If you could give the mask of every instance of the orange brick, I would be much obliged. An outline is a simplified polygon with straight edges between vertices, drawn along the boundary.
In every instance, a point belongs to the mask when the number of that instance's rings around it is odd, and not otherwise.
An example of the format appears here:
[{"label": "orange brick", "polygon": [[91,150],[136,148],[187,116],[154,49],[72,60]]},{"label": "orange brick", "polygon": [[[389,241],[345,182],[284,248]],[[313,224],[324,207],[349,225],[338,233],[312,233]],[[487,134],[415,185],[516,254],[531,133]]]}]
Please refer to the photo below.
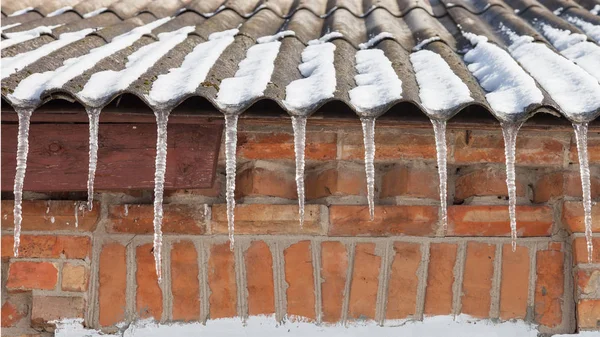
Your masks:
[{"label": "orange brick", "polygon": [[199,272],[196,249],[193,243],[189,241],[182,241],[172,245],[170,266],[171,270],[171,290],[173,297],[173,305],[172,314],[174,320],[187,321],[195,321],[200,319],[200,303],[199,282],[198,278]]},{"label": "orange brick", "polygon": [[315,309],[315,295],[312,258],[310,241],[301,241],[290,246],[284,250],[285,268],[285,279],[288,285],[287,292],[287,314],[291,316],[296,316],[313,320],[316,318]]},{"label": "orange brick", "polygon": [[[577,263],[588,263],[587,245],[585,237],[578,237],[574,239],[573,247],[574,253],[574,258]],[[593,237],[592,242],[594,248],[592,256],[592,263],[600,263],[600,237]]]},{"label": "orange brick", "polygon": [[350,293],[348,318],[356,320],[369,319],[375,319],[377,295],[379,280],[379,275],[381,263],[381,257],[377,255],[375,251],[376,245],[373,243],[357,243],[355,250],[354,265]]},{"label": "orange brick", "polygon": [[510,244],[505,244],[503,247],[500,298],[500,317],[502,320],[517,319],[525,319],[527,312],[530,265],[529,252],[529,248],[522,246],[517,246],[516,251],[512,253],[512,248]]},{"label": "orange brick", "polygon": [[375,209],[375,216],[372,222],[369,218],[369,211],[367,206],[358,206],[332,205],[329,210],[330,214],[329,236],[379,236],[400,235],[431,236],[435,234],[435,229],[438,219],[438,207],[432,206],[377,206]]},{"label": "orange brick", "polygon": [[[107,226],[107,232],[115,233],[150,234],[154,232],[153,222],[154,216],[153,205],[145,205],[114,205],[109,207],[109,222]],[[168,234],[204,234],[206,218],[204,205],[170,204],[165,204],[163,207],[164,216],[162,226],[163,233]]]},{"label": "orange brick", "polygon": [[295,177],[293,170],[286,167],[274,168],[268,168],[251,166],[236,174],[236,183],[235,196],[236,198],[260,196],[267,196],[284,198],[289,199],[297,199],[297,195]]},{"label": "orange brick", "polygon": [[65,291],[83,292],[87,290],[89,278],[89,271],[87,267],[83,265],[77,265],[69,263],[64,263],[62,270],[62,278],[61,289]]},{"label": "orange brick", "polygon": [[417,274],[421,259],[421,248],[420,244],[412,243],[396,242],[394,245],[394,254],[388,287],[386,319],[402,319],[414,314],[416,309],[417,288],[419,283],[419,279]]},{"label": "orange brick", "polygon": [[258,315],[271,314],[275,312],[275,301],[272,254],[268,245],[263,241],[253,241],[244,254],[246,269],[246,273],[248,296],[248,315]]},{"label": "orange brick", "polygon": [[[57,200],[46,201],[42,200],[24,200],[22,204],[23,219],[22,226],[22,231],[46,231],[63,230],[67,229],[71,231],[86,232],[93,231],[96,227],[99,217],[99,203],[94,203],[93,211],[82,210],[78,211],[77,227],[75,227],[75,209],[77,202]],[[13,212],[14,204],[14,200],[1,200],[1,219],[2,229],[13,229],[14,225],[14,217]]]},{"label": "orange brick", "polygon": [[323,321],[332,323],[337,322],[341,319],[344,294],[348,264],[348,254],[345,245],[340,242],[335,242],[325,242],[321,243],[321,275],[322,281],[321,286],[322,308],[322,317]]},{"label": "orange brick", "polygon": [[145,244],[136,248],[136,280],[137,284],[136,299],[136,310],[139,316],[143,318],[153,317],[155,319],[160,320],[162,313],[162,292],[159,286],[156,271],[152,244]]},{"label": "orange brick", "polygon": [[546,202],[552,199],[561,197],[564,193],[564,185],[565,175],[561,172],[555,172],[551,173],[545,174],[539,177],[535,184],[533,200],[536,203],[541,203]]},{"label": "orange brick", "polygon": [[[288,133],[269,133],[247,132],[240,132],[238,135],[238,141],[237,154],[239,158],[251,159],[281,159],[294,160],[294,142],[292,134]],[[336,158],[337,148],[337,137],[335,133],[319,132],[307,132],[306,137],[306,142],[305,155],[307,160],[331,160]]]},{"label": "orange brick", "polygon": [[593,269],[578,269],[576,275],[576,280],[577,290],[579,295],[584,295],[596,298],[600,297],[600,268]]},{"label": "orange brick", "polygon": [[430,246],[430,257],[428,269],[428,278],[425,298],[424,315],[449,315],[452,311],[453,292],[452,288],[455,276],[453,271],[457,255],[457,247],[455,244],[443,243],[432,243]]},{"label": "orange brick", "polygon": [[475,317],[484,318],[489,317],[491,302],[491,295],[492,281],[494,273],[494,265],[496,245],[474,242],[469,242],[467,246],[465,266],[463,279],[461,304],[463,313]]},{"label": "orange brick", "polygon": [[[409,133],[404,130],[400,132],[393,130],[378,130],[375,135],[376,149],[375,160],[396,159],[426,159],[435,160],[436,156],[435,139],[432,131],[430,132]],[[346,134],[342,141],[341,152],[341,159],[346,160],[364,160],[364,145],[362,133],[358,132]]]},{"label": "orange brick", "polygon": [[126,277],[127,272],[126,261],[126,251],[124,246],[118,243],[105,244],[100,254],[99,267],[99,322],[101,326],[111,326],[124,320],[124,316],[126,304]]},{"label": "orange brick", "polygon": [[[587,147],[588,149],[588,156],[590,164],[596,164],[600,163],[600,133],[596,132],[589,132],[588,135]],[[574,163],[579,164],[577,147],[576,142],[575,135],[573,132],[572,139],[570,146],[569,160]]]},{"label": "orange brick", "polygon": [[[60,258],[62,254],[66,259],[84,259],[90,256],[91,250],[91,241],[90,237],[78,236],[35,235],[22,235],[19,250],[19,258]],[[2,235],[2,257],[13,257],[13,235]]]},{"label": "orange brick", "polygon": [[306,192],[306,200],[312,200],[331,196],[366,195],[366,178],[364,168],[357,165],[343,164],[338,164],[333,168],[321,169],[308,172],[305,180]]},{"label": "orange brick", "polygon": [[1,327],[11,327],[17,325],[21,320],[27,316],[27,310],[19,310],[20,308],[12,303],[9,299],[2,305],[1,312]]},{"label": "orange brick", "polygon": [[83,318],[85,310],[85,301],[83,297],[66,297],[56,296],[34,295],[32,300],[31,321],[32,327],[42,327],[48,325],[48,323],[52,321],[64,319]]},{"label": "orange brick", "polygon": [[[580,198],[582,198],[582,189],[581,178],[578,170],[575,172],[565,172],[565,195]],[[600,197],[600,173],[594,172],[592,167],[590,179],[591,187],[591,195],[592,199],[596,199]]]},{"label": "orange brick", "polygon": [[229,242],[211,246],[210,251],[210,256],[208,264],[208,280],[211,293],[209,297],[210,309],[210,319],[232,317],[237,316],[237,288],[235,272],[235,265],[234,254],[229,248]]},{"label": "orange brick", "polygon": [[55,263],[44,262],[14,261],[10,265],[8,273],[8,278],[6,286],[8,290],[12,291],[17,290],[30,290],[34,289],[49,290],[54,289],[57,283],[58,277],[58,271]]},{"label": "orange brick", "polygon": [[[301,228],[299,224],[298,205],[288,205],[260,204],[238,204],[235,209],[235,234],[324,234],[323,224],[321,219],[324,207],[317,205],[306,205],[305,210],[304,226]],[[222,204],[217,204],[212,206],[212,220],[211,225],[213,234],[225,234],[228,230],[227,224],[226,205]]]},{"label": "orange brick", "polygon": [[[455,187],[455,201],[461,201],[470,197],[481,196],[508,196],[508,191],[506,181],[506,174],[504,169],[492,167],[488,167],[484,168],[480,168],[470,172],[461,175],[456,178]],[[525,196],[526,184],[521,180],[522,176],[517,174],[516,185],[517,189],[516,190],[517,196],[521,197]]]},{"label": "orange brick", "polygon": [[439,201],[439,181],[437,169],[428,167],[409,167],[400,165],[396,165],[384,173],[382,177],[381,191],[380,198],[403,196],[434,199]]},{"label": "orange brick", "polygon": [[583,299],[578,302],[577,307],[577,317],[578,327],[581,329],[588,329],[597,330],[600,326],[600,299]]},{"label": "orange brick", "polygon": [[545,326],[554,327],[560,324],[562,320],[562,307],[564,284],[564,254],[556,250],[537,251],[537,279],[535,291],[535,321]]},{"label": "orange brick", "polygon": [[[583,209],[583,205],[581,201],[565,201],[563,205],[562,219],[567,228],[572,232],[585,232],[584,213]],[[592,206],[592,229],[594,233],[600,232],[600,204],[596,204]]]},{"label": "orange brick", "polygon": [[[508,206],[487,206],[467,205],[449,206],[448,213],[448,236],[510,236],[510,222],[508,210]],[[519,237],[538,236],[550,236],[553,219],[553,213],[551,208],[546,206],[517,206],[516,212],[517,218],[517,233]]]}]

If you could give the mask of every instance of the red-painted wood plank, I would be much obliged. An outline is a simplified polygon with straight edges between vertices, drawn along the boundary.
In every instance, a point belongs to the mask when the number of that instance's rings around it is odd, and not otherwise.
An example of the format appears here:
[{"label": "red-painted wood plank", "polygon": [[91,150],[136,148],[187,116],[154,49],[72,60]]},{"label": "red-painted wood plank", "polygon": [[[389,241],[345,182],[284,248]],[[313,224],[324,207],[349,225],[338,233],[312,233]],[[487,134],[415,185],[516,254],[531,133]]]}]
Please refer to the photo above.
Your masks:
[{"label": "red-painted wood plank", "polygon": [[[31,124],[29,140],[30,144],[24,187],[25,191],[86,191],[88,165],[88,124]],[[124,189],[152,189],[154,185],[154,173],[156,146],[156,125],[148,124],[100,124],[98,162],[95,183],[95,190]],[[210,188],[213,182],[223,126],[217,124],[207,125],[168,124],[168,143],[167,166],[165,184],[166,188]],[[12,190],[16,164],[17,124],[3,124],[1,139],[1,188],[3,192]]]}]

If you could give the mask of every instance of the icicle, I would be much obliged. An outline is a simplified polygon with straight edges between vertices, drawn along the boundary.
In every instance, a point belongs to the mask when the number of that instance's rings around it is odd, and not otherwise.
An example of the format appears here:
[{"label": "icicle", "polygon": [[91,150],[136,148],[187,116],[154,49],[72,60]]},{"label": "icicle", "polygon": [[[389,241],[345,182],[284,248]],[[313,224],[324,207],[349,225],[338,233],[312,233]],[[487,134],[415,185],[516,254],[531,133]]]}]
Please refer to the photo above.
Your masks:
[{"label": "icicle", "polygon": [[162,231],[161,229],[163,217],[163,200],[164,184],[166,168],[167,144],[167,127],[169,112],[162,110],[156,110],[155,114],[157,122],[157,143],[156,148],[157,150],[155,164],[155,176],[154,199],[154,236],[153,249],[155,261],[155,266],[158,278],[158,282],[160,283],[162,279],[162,272],[161,268],[162,264]]},{"label": "icicle", "polygon": [[501,123],[505,146],[506,177],[506,181],[508,190],[509,204],[509,213],[511,233],[512,252],[516,251],[517,228],[516,217],[516,183],[515,172],[516,140],[518,131],[522,123]]},{"label": "icicle", "polygon": [[442,223],[444,233],[446,233],[447,227],[447,154],[446,131],[446,121],[431,119],[433,126],[435,137],[437,157],[437,161],[439,180],[439,187],[441,210],[441,214],[440,216]]},{"label": "icicle", "polygon": [[28,138],[29,132],[30,118],[33,111],[32,109],[17,109],[18,119],[18,133],[17,154],[16,159],[17,163],[14,184],[14,256],[18,258],[19,251],[22,216],[22,196],[23,184],[26,170],[29,145]]},{"label": "icicle", "polygon": [[227,209],[228,231],[230,243],[230,249],[234,250],[234,221],[235,199],[234,193],[235,189],[236,164],[237,136],[237,127],[238,115],[234,114],[227,114],[225,117],[225,138],[226,170],[226,193]]},{"label": "icicle", "polygon": [[375,144],[375,117],[366,117],[361,119],[365,152],[365,168],[367,183],[367,187],[369,211],[371,222],[374,218],[374,195],[375,173],[374,166]]},{"label": "icicle", "polygon": [[306,124],[306,117],[297,117],[293,116],[292,121],[294,136],[295,164],[296,162],[296,178],[298,201],[299,207],[300,227],[303,228],[304,218],[305,190],[304,183],[305,157]]},{"label": "icicle", "polygon": [[585,234],[587,245],[588,263],[592,263],[593,250],[592,235],[592,210],[591,189],[590,176],[589,161],[587,149],[587,141],[588,123],[573,123],[576,137],[578,153],[578,157],[580,165],[580,173],[582,186],[584,215]]},{"label": "icicle", "polygon": [[101,110],[100,108],[89,108],[87,112],[89,120],[89,163],[88,176],[87,187],[88,197],[87,206],[88,210],[92,210],[93,206],[94,190],[94,182],[97,165],[98,143],[98,136],[99,118]]}]

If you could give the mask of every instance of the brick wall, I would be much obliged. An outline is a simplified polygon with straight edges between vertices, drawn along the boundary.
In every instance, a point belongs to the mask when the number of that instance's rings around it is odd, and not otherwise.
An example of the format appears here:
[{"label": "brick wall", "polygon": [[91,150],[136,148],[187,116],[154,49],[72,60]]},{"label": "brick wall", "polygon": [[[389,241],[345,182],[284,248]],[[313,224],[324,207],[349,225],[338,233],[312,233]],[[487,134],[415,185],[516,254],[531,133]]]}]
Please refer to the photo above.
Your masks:
[{"label": "brick wall", "polygon": [[[164,212],[164,283],[157,285],[152,252],[152,191],[99,191],[94,211],[77,211],[77,205],[85,198],[83,193],[28,193],[24,208],[23,233],[19,259],[12,258],[12,200],[2,200],[2,336],[44,335],[52,331],[51,320],[63,317],[83,317],[87,326],[114,331],[116,323],[146,316],[162,321],[202,321],[224,317],[273,314],[280,320],[300,317],[317,322],[418,319],[424,316],[458,314],[501,320],[522,319],[539,325],[542,332],[573,332],[577,329],[599,329],[600,305],[600,235],[596,233],[594,262],[587,264],[576,148],[571,130],[536,131],[522,130],[517,143],[517,182],[519,239],[516,252],[511,252],[501,132],[457,129],[448,131],[449,175],[449,224],[446,237],[438,222],[439,202],[434,140],[431,129],[377,128],[375,221],[369,221],[364,173],[362,135],[358,126],[322,127],[309,124],[307,138],[306,219],[302,230],[298,223],[291,127],[243,125],[239,133],[236,224],[236,251],[229,251],[224,200],[224,157],[221,153],[216,183],[212,189],[167,191]],[[589,152],[592,164],[593,198],[600,201],[600,133],[590,133]],[[600,233],[600,205],[594,207],[594,232]]]}]

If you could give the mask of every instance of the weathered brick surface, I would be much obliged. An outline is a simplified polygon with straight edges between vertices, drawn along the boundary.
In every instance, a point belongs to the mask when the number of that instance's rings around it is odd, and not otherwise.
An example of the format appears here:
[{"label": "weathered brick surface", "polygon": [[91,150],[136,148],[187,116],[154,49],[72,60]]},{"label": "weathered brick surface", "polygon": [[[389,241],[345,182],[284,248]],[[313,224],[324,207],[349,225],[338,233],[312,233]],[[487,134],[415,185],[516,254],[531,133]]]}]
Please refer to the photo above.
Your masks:
[{"label": "weathered brick surface", "polygon": [[58,280],[58,270],[56,264],[49,262],[40,262],[16,261],[11,263],[8,274],[8,280],[6,285],[7,289],[11,291],[40,289],[41,290],[50,290],[55,288]]},{"label": "weathered brick surface", "polygon": [[529,250],[526,246],[517,245],[515,252],[512,252],[512,248],[510,244],[504,244],[502,250],[501,284],[500,287],[500,317],[502,320],[517,319],[525,319],[527,312],[527,307],[530,267]]},{"label": "weathered brick surface", "polygon": [[[254,204],[241,204],[236,206],[235,211],[235,234],[324,234],[324,224],[322,220],[322,213],[325,207],[318,205],[306,205],[304,223],[302,229],[299,224],[298,206],[296,204],[286,205]],[[228,232],[227,222],[226,205],[222,204],[217,204],[212,206],[212,219],[211,224],[212,232],[216,234],[224,234]]]},{"label": "weathered brick surface", "polygon": [[[77,220],[78,227],[76,227],[75,209],[76,205],[82,205],[73,201],[53,200],[49,201],[39,200],[24,200],[22,204],[23,219],[22,226],[22,231],[43,231],[66,230],[84,232],[94,230],[98,221],[100,204],[95,202],[92,211],[84,210],[79,210]],[[14,204],[14,200],[1,200],[1,219],[2,229],[12,229],[14,225],[14,217],[13,212]]]},{"label": "weathered brick surface", "polygon": [[544,250],[538,251],[536,255],[537,277],[535,292],[535,321],[543,325],[551,327],[559,325],[562,320],[562,307],[564,287],[564,275],[563,271],[564,263],[564,253],[552,246],[549,250]]},{"label": "weathered brick surface", "polygon": [[600,298],[600,268],[594,268],[590,269],[581,269],[577,270],[576,277],[577,294],[582,295],[595,298]]},{"label": "weathered brick surface", "polygon": [[344,296],[344,291],[346,282],[348,265],[348,253],[346,247],[342,242],[331,241],[321,243],[321,275],[322,319],[326,322],[338,322],[342,316],[342,308]]},{"label": "weathered brick surface", "polygon": [[360,206],[332,205],[329,210],[330,216],[329,230],[328,234],[331,236],[379,236],[400,235],[431,236],[435,234],[435,229],[438,219],[438,207],[434,206],[376,206],[374,220],[370,222],[368,206]]},{"label": "weathered brick surface", "polygon": [[[261,133],[239,132],[238,137],[237,157],[248,159],[279,159],[294,160],[294,142],[292,134],[288,133]],[[337,137],[335,133],[313,132],[307,132],[306,137],[306,147],[305,151],[306,159],[311,160],[332,160],[336,158],[337,148]]]},{"label": "weathered brick surface", "polygon": [[382,176],[381,191],[380,198],[401,196],[434,199],[439,201],[439,186],[438,173],[436,167],[412,167],[400,165],[395,165],[384,173]]},{"label": "weathered brick surface", "polygon": [[136,310],[138,315],[143,318],[153,317],[155,319],[160,320],[162,313],[162,292],[159,286],[155,267],[155,263],[153,253],[153,244],[146,244],[136,248],[136,280],[137,284],[136,299]]},{"label": "weathered brick surface", "polygon": [[[107,232],[114,233],[149,234],[154,232],[153,222],[154,216],[153,205],[114,205],[109,207],[109,222],[107,226]],[[162,225],[162,231],[166,234],[203,234],[205,231],[205,221],[206,215],[203,205],[171,204],[164,204],[163,209],[164,215]]]},{"label": "weathered brick surface", "polygon": [[[447,235],[452,236],[510,236],[510,220],[508,210],[508,206],[489,206],[461,205],[459,206],[451,206],[448,210],[448,230]],[[553,220],[553,215],[552,208],[545,206],[517,206],[516,212],[517,218],[517,233],[519,237],[536,236],[550,236]]]},{"label": "weathered brick surface", "polygon": [[[571,197],[582,198],[582,190],[581,177],[579,171],[575,171],[564,172],[565,180],[565,187],[564,194]],[[590,179],[591,187],[591,195],[592,199],[600,198],[600,171],[596,170],[596,171],[592,168]]]},{"label": "weathered brick surface", "polygon": [[64,263],[62,270],[62,276],[61,289],[65,291],[83,292],[87,290],[89,279],[89,270],[87,266],[83,265],[77,265],[70,263]]},{"label": "weathered brick surface", "polygon": [[541,203],[546,202],[554,198],[558,198],[562,196],[564,192],[564,187],[565,175],[561,172],[550,172],[552,173],[540,174],[537,178],[533,192],[533,202],[537,203]]},{"label": "weathered brick surface", "polygon": [[[481,196],[499,196],[508,197],[508,192],[506,182],[506,174],[504,168],[496,167],[485,167],[483,168],[476,168],[472,171],[460,175],[456,178],[455,185],[455,201],[461,201],[470,197]],[[526,185],[523,181],[523,175],[517,175],[516,184],[516,192],[518,197],[523,197],[526,193]]]},{"label": "weathered brick surface", "polygon": [[[578,237],[574,239],[573,245],[574,259],[576,263],[588,263],[587,243],[585,237]],[[600,249],[595,247],[600,247],[600,237],[594,237],[592,240],[593,246],[594,248],[592,256],[592,263],[600,263]]]},{"label": "weathered brick surface", "polygon": [[81,297],[46,296],[34,294],[31,315],[32,326],[37,327],[45,326],[51,321],[63,319],[83,318],[85,310],[85,299]]},{"label": "weathered brick surface", "polygon": [[468,242],[467,247],[466,258],[463,277],[461,305],[462,303],[462,312],[471,316],[482,318],[489,317],[491,302],[492,279],[494,275],[494,265],[496,246],[492,244],[473,242]]},{"label": "weathered brick surface", "polygon": [[189,241],[182,241],[172,244],[170,265],[171,271],[171,288],[173,307],[172,311],[173,319],[179,321],[192,321],[199,320],[200,316],[200,307],[199,274],[198,257],[196,249],[193,243]]},{"label": "weathered brick surface", "polygon": [[355,249],[355,253],[352,280],[350,291],[349,307],[348,312],[348,318],[357,320],[370,319],[375,319],[377,294],[379,281],[379,273],[381,266],[381,257],[377,255],[375,251],[376,245],[373,243],[357,243]]},{"label": "weathered brick surface", "polygon": [[287,291],[287,314],[291,316],[297,316],[314,320],[316,318],[315,307],[315,295],[311,247],[310,241],[301,241],[290,246],[284,250],[285,270],[285,280],[288,286]]},{"label": "weathered brick surface", "polygon": [[290,167],[255,167],[251,166],[236,174],[236,187],[235,194],[236,198],[259,196],[267,196],[284,198],[289,199],[296,199],[297,197],[294,169]]},{"label": "weathered brick surface", "polygon": [[209,297],[210,311],[209,316],[213,319],[227,317],[233,317],[237,316],[237,294],[234,258],[234,254],[229,247],[229,242],[221,244],[217,244],[210,247],[210,255],[208,263],[208,277],[209,287],[211,292]]},{"label": "weathered brick surface", "polygon": [[430,254],[424,311],[424,315],[449,315],[452,311],[453,292],[452,287],[455,279],[454,270],[455,263],[457,256],[457,245],[448,243],[434,243],[430,245]]},{"label": "weathered brick surface", "polygon": [[100,254],[99,267],[99,288],[98,292],[99,310],[99,324],[102,326],[110,326],[122,321],[124,318],[126,303],[126,276],[127,272],[126,259],[126,251],[124,246],[118,243],[111,243],[104,245]]},{"label": "weathered brick surface", "polygon": [[364,166],[357,165],[345,164],[337,164],[335,168],[318,169],[307,172],[305,180],[306,199],[311,200],[333,196],[362,196],[366,195],[366,176],[364,170]]},{"label": "weathered brick surface", "polygon": [[275,312],[275,296],[273,272],[273,264],[272,255],[269,246],[263,241],[253,241],[244,254],[246,270],[246,276],[248,295],[248,315],[258,315],[271,314]]},{"label": "weathered brick surface", "polygon": [[[562,216],[563,224],[572,232],[577,232],[581,233],[585,231],[584,215],[582,202],[578,201],[565,201],[563,205]],[[592,206],[592,230],[596,233],[600,232],[600,204],[596,204]]]},{"label": "weathered brick surface", "polygon": [[9,297],[4,303],[1,308],[1,327],[11,327],[15,326],[22,320],[27,317],[28,310],[27,306],[24,307],[19,305],[18,303],[13,303]]},{"label": "weathered brick surface", "polygon": [[402,319],[414,314],[416,310],[417,290],[419,282],[418,269],[421,263],[421,244],[413,243],[396,242],[393,247],[394,254],[388,287],[386,319]]},{"label": "weathered brick surface", "polygon": [[[376,152],[375,156],[376,160],[397,159],[422,159],[435,160],[436,156],[435,141],[433,132],[408,132],[398,133],[391,130],[378,130],[375,135],[376,148]],[[360,133],[345,134],[341,142],[341,159],[346,160],[364,160],[364,148],[363,135]]]},{"label": "weathered brick surface", "polygon": [[599,330],[600,326],[600,300],[596,299],[585,299],[579,301],[577,305],[577,312],[578,324],[579,328],[584,329]]},{"label": "weathered brick surface", "polygon": [[[587,142],[589,162],[592,164],[600,164],[600,133],[596,132],[589,132],[588,135],[588,142]],[[570,147],[569,156],[569,160],[574,163],[579,163],[577,147],[576,142],[575,136],[573,133]]]},{"label": "weathered brick surface", "polygon": [[[62,256],[68,259],[84,259],[90,256],[91,250],[91,238],[84,236],[48,235],[21,235],[21,240],[19,250],[19,258],[58,258]],[[7,234],[2,236],[2,257],[13,257],[13,235]]]}]

